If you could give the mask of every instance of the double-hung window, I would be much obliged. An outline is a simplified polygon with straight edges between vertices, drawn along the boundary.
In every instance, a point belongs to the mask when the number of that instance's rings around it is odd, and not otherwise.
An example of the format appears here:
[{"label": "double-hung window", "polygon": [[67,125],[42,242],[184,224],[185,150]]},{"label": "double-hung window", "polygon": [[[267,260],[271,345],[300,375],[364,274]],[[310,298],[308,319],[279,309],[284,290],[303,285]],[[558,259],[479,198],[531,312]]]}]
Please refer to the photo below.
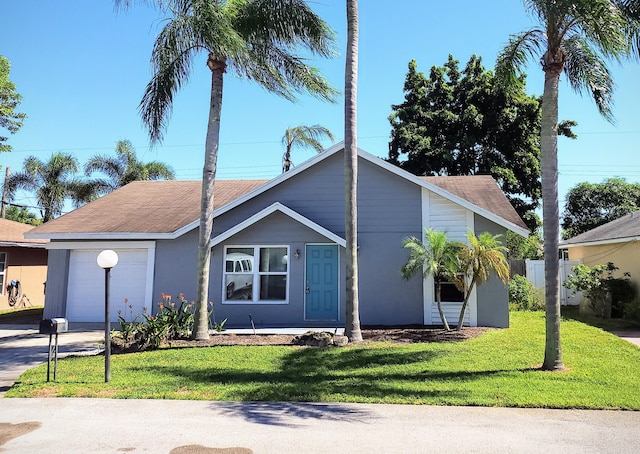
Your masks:
[{"label": "double-hung window", "polygon": [[0,252],[0,295],[4,295],[4,293],[6,285],[6,275],[7,253],[3,252]]},{"label": "double-hung window", "polygon": [[288,246],[230,246],[225,248],[224,287],[224,301],[236,303],[250,302],[279,304],[286,303],[288,299]]}]

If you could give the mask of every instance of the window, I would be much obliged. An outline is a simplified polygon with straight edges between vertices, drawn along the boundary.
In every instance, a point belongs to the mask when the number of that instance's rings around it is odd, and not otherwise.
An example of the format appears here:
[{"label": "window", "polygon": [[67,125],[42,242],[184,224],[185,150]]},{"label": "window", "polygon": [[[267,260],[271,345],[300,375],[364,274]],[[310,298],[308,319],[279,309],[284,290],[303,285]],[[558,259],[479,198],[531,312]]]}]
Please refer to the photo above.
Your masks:
[{"label": "window", "polygon": [[[441,302],[464,302],[464,293],[458,289],[454,283],[450,282],[441,282]],[[434,298],[436,294],[436,287],[434,282]]]},{"label": "window", "polygon": [[4,252],[0,252],[0,295],[4,295],[6,283],[6,272],[7,254]]},{"label": "window", "polygon": [[288,289],[288,246],[243,246],[241,247],[229,247],[225,248],[224,299],[228,302],[258,302],[283,303],[287,301]]}]

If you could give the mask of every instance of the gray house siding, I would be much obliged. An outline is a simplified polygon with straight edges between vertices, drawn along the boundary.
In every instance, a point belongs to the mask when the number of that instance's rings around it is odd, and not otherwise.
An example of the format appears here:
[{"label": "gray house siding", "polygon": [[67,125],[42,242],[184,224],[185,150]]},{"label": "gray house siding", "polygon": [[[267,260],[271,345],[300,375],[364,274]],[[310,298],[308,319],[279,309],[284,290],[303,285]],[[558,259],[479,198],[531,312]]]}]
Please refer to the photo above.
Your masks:
[{"label": "gray house siding", "polygon": [[[327,327],[344,325],[344,291],[340,291],[338,318],[336,322],[304,322],[305,280],[305,244],[331,244],[330,240],[278,211],[229,238],[225,242],[214,247],[209,291],[210,299],[213,303],[217,322],[226,318],[228,327],[250,326],[249,313],[253,319],[256,327],[283,326],[322,326]],[[225,246],[270,246],[268,245],[289,246],[290,250],[288,265],[289,271],[288,304],[240,303],[222,302],[224,289],[223,279],[224,251]],[[339,260],[340,268],[339,283],[344,282],[344,248],[339,247],[340,256]],[[296,259],[293,253],[297,249],[302,254]]]},{"label": "gray house siding", "polygon": [[[477,298],[478,302],[477,315],[477,320],[478,326],[500,327],[505,328],[509,327],[508,295],[508,291],[507,287],[494,273],[490,279],[477,287]],[[504,235],[501,239],[505,245],[505,239],[506,229],[476,214],[474,220],[476,236],[483,232],[488,232],[494,235],[499,234]]]},{"label": "gray house siding", "polygon": [[48,319],[66,316],[66,303],[70,250],[59,250],[53,249],[48,251],[47,273],[47,277],[45,295],[45,305],[43,313],[43,318]]},{"label": "gray house siding", "polygon": [[197,228],[173,240],[158,240],[156,244],[153,295],[154,304],[153,313],[157,313],[158,307],[156,303],[160,302],[162,293],[172,295],[177,302],[176,296],[182,292],[187,300],[193,301],[195,297],[197,262],[198,229]]}]

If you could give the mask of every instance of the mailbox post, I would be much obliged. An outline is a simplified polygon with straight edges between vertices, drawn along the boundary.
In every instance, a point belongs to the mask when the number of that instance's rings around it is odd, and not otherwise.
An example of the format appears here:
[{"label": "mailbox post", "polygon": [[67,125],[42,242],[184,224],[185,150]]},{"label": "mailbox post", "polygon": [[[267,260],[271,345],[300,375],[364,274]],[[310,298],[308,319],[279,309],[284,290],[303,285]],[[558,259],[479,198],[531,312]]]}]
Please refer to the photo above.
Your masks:
[{"label": "mailbox post", "polygon": [[[53,355],[54,361],[54,373],[53,380],[56,381],[57,377],[57,367],[58,345],[58,334],[61,332],[68,332],[68,321],[64,318],[54,318],[52,319],[44,319],[40,322],[39,329],[39,334],[49,334],[49,345],[47,369],[47,382],[50,382],[50,372],[51,358]],[[55,333],[55,344],[52,346],[52,338]]]}]

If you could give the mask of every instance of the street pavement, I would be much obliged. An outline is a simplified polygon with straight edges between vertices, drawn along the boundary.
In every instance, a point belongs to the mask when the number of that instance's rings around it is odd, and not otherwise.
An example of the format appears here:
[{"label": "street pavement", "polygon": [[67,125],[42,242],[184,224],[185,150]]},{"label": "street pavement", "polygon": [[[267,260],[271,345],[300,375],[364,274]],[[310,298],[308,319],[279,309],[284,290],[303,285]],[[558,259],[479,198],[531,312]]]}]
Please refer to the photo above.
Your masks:
[{"label": "street pavement", "polygon": [[[184,401],[166,400],[136,400],[59,398],[51,399],[18,399],[0,398],[0,453],[111,453],[134,452],[184,454],[333,453],[345,451],[351,453],[540,453],[636,453],[640,444],[640,412],[567,410],[365,404]],[[49,337],[37,334],[37,327],[0,325],[0,386],[10,387],[24,370],[46,361]],[[61,356],[72,352],[91,354],[101,347],[103,333],[98,326],[83,326],[59,336]]]}]

